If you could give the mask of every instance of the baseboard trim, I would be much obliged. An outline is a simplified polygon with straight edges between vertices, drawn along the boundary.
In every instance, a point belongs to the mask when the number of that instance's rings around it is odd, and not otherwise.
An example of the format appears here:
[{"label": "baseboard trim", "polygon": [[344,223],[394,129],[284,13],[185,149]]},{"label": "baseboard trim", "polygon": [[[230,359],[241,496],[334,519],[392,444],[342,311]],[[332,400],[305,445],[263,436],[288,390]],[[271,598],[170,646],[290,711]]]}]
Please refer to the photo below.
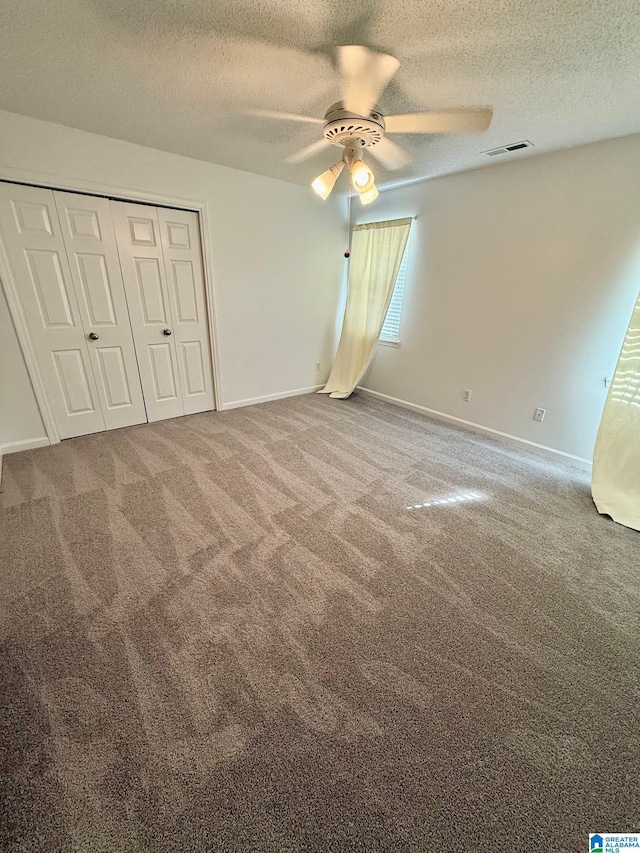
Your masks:
[{"label": "baseboard trim", "polygon": [[425,415],[444,422],[454,424],[475,433],[495,438],[507,444],[552,458],[559,459],[574,466],[590,471],[593,463],[587,459],[507,433],[503,432],[441,412],[369,389],[359,385],[356,389],[364,394]]},{"label": "baseboard trim", "polygon": [[25,450],[35,449],[43,446],[47,446],[51,443],[47,437],[43,437],[41,438],[24,440],[15,442],[11,442],[0,445],[0,485],[2,481],[3,459],[4,455]]},{"label": "baseboard trim", "polygon": [[50,445],[50,441],[48,437],[37,438],[11,442],[0,445],[0,455],[5,455],[17,452],[34,449]]},{"label": "baseboard trim", "polygon": [[315,392],[324,387],[324,383],[304,388],[296,389],[258,397],[250,398],[229,402],[225,402],[221,408],[223,410],[232,409],[262,403]]}]

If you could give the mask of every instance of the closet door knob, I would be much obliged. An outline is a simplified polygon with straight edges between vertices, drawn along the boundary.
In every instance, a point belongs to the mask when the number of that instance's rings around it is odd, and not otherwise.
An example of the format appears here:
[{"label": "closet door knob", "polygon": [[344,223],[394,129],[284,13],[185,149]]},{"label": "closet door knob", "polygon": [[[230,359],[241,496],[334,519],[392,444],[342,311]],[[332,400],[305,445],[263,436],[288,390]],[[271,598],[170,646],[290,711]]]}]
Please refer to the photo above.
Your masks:
[{"label": "closet door knob", "polygon": [[166,328],[163,330],[163,334],[166,336],[170,336],[172,333],[171,329]]},{"label": "closet door knob", "polygon": [[94,341],[99,339],[99,334],[95,332],[92,332],[88,334],[89,339],[94,340]]}]

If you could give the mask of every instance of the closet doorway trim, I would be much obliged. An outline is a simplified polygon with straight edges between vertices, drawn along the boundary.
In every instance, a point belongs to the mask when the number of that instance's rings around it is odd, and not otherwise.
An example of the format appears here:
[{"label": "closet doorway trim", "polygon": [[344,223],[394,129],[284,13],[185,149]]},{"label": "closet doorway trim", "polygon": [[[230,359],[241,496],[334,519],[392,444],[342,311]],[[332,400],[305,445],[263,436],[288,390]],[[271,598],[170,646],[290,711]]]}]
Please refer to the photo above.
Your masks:
[{"label": "closet doorway trim", "polygon": [[[52,190],[57,190],[101,196],[118,201],[144,203],[156,206],[193,211],[198,214],[207,313],[212,360],[215,408],[219,411],[224,409],[218,343],[219,339],[216,317],[212,260],[209,233],[208,203],[203,201],[141,191],[103,183],[66,178],[44,173],[12,168],[0,165],[0,181],[25,184]],[[61,439],[51,410],[19,296],[19,289],[13,277],[6,250],[0,234],[0,276],[14,325],[49,443],[58,444]]]}]

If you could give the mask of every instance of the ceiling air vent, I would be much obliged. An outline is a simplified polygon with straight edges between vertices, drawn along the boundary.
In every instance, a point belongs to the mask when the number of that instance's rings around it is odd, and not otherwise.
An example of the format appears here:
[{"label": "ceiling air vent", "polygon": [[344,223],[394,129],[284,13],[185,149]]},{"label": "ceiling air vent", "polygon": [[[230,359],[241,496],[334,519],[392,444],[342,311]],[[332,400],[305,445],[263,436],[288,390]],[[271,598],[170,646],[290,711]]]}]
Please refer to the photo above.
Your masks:
[{"label": "ceiling air vent", "polygon": [[517,151],[534,146],[531,142],[525,140],[494,149],[489,151],[483,152],[486,155],[491,157]]}]

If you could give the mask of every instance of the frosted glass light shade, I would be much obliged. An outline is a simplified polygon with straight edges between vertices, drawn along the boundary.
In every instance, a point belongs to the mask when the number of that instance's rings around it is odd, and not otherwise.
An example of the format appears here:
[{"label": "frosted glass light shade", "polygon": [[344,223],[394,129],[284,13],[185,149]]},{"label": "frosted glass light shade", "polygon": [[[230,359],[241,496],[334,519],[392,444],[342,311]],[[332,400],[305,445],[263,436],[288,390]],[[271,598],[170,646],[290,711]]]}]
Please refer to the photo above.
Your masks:
[{"label": "frosted glass light shade", "polygon": [[352,163],[351,168],[352,180],[354,188],[360,193],[367,192],[374,184],[374,176],[370,168],[361,160],[357,160]]},{"label": "frosted glass light shade", "polygon": [[371,184],[373,185],[365,192],[360,193],[360,200],[363,205],[366,205],[372,202],[378,197],[379,193],[375,184]]},{"label": "frosted glass light shade", "polygon": [[344,161],[335,164],[315,179],[311,185],[314,190],[323,200],[327,199],[344,167]]}]

